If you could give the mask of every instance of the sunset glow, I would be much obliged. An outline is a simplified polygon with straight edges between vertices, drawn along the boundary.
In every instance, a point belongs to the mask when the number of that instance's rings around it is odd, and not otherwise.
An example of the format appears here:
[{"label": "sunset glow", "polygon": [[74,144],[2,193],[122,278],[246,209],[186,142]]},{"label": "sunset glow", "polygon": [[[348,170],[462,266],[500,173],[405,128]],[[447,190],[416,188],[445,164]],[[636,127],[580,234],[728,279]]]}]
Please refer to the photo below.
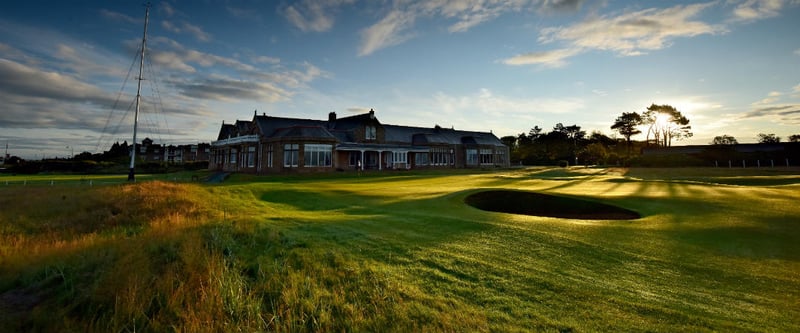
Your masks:
[{"label": "sunset glow", "polygon": [[[142,136],[164,144],[182,144],[213,141],[223,120],[252,119],[253,111],[284,117],[319,119],[334,111],[344,116],[374,109],[382,122],[428,127],[435,125],[495,133],[499,137],[527,132],[536,125],[548,130],[558,123],[579,125],[589,133],[596,130],[611,136],[610,125],[623,112],[641,112],[652,103],[673,105],[690,119],[694,136],[672,144],[707,144],[715,135],[730,134],[743,143],[754,142],[761,132],[787,137],[800,129],[800,45],[795,33],[800,30],[800,3],[790,0],[703,2],[632,2],[538,1],[492,2],[466,0],[444,1],[342,1],[322,0],[255,4],[243,1],[190,3],[167,1],[155,2],[151,11],[145,72]],[[115,141],[131,141],[131,106],[137,74],[128,74],[141,38],[145,10],[141,3],[88,1],[48,3],[10,2],[0,14],[0,97],[4,102],[0,116],[0,145],[9,144],[9,154],[31,158],[68,156],[68,150],[98,152],[108,148]]]}]

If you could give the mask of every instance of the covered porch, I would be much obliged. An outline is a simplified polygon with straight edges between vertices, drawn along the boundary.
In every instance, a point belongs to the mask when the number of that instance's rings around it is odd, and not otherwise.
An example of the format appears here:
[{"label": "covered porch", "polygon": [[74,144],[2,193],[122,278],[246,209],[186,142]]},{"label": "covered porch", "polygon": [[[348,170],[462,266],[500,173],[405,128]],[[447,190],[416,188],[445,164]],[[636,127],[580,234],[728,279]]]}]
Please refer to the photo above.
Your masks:
[{"label": "covered porch", "polygon": [[[346,165],[363,170],[405,169],[411,169],[413,165],[413,160],[411,154],[423,153],[428,154],[429,148],[425,147],[379,144],[366,144],[346,143],[337,145],[335,149],[337,153],[346,156]],[[341,161],[345,160],[345,157],[338,160]]]}]

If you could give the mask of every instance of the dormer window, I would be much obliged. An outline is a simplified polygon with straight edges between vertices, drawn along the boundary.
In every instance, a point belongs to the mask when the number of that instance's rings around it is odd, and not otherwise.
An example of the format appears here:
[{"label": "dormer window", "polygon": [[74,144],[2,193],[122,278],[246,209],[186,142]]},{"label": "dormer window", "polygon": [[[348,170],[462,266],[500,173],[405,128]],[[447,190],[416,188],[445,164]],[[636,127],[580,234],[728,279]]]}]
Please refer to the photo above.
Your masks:
[{"label": "dormer window", "polygon": [[376,127],[374,126],[366,126],[365,137],[366,140],[375,140],[376,138]]}]

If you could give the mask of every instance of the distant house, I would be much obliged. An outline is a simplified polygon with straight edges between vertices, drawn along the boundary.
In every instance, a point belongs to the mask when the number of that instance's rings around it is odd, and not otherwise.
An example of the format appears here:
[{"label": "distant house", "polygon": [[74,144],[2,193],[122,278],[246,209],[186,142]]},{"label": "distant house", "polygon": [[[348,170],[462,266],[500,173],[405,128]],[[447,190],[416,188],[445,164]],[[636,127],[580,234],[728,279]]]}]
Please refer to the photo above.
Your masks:
[{"label": "distant house", "polygon": [[139,160],[145,162],[152,162],[178,164],[203,161],[208,161],[210,154],[210,144],[206,143],[179,145],[169,145],[155,144],[153,140],[149,138],[144,138],[140,144],[136,144],[136,155]]},{"label": "distant house", "polygon": [[509,149],[491,132],[465,131],[438,127],[428,128],[382,124],[376,117],[374,110],[367,113],[338,119],[335,112],[330,113],[327,120],[317,120],[276,117],[255,114],[251,121],[238,120],[233,124],[222,124],[216,141],[212,141],[209,169],[213,170],[262,174],[293,171],[302,172],[320,172],[336,170],[368,170],[440,168],[477,168],[509,166]]}]

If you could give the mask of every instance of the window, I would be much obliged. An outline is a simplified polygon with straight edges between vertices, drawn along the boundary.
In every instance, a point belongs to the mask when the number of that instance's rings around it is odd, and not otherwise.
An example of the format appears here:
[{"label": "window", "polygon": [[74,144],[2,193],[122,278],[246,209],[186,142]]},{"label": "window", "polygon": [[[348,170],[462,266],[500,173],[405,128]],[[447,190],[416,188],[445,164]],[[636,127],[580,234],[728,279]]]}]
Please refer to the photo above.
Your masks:
[{"label": "window", "polygon": [[236,148],[232,148],[230,151],[230,155],[229,162],[231,164],[236,164],[237,162],[237,156],[238,152]]},{"label": "window", "polygon": [[467,165],[477,165],[478,163],[478,150],[476,149],[467,149],[466,152],[466,161]]},{"label": "window", "polygon": [[331,166],[331,159],[332,145],[326,144],[305,144],[304,147],[304,167],[326,167]]},{"label": "window", "polygon": [[375,140],[377,135],[376,134],[376,127],[374,126],[366,126],[365,135],[365,139],[368,140]]},{"label": "window", "polygon": [[407,163],[407,152],[404,151],[400,152],[394,151],[396,152],[392,152],[392,157],[393,163],[397,164],[398,163]]},{"label": "window", "polygon": [[453,165],[452,151],[447,148],[431,148],[431,165]]},{"label": "window", "polygon": [[298,167],[298,160],[299,144],[284,144],[284,167]]},{"label": "window", "polygon": [[480,160],[481,164],[493,164],[493,153],[492,149],[480,149]]},{"label": "window", "polygon": [[501,165],[505,165],[506,163],[505,150],[503,149],[498,149],[496,152],[496,162]]},{"label": "window", "polygon": [[271,143],[267,148],[267,166],[270,168],[274,167],[273,166],[273,146]]},{"label": "window", "polygon": [[351,151],[350,153],[349,151],[349,166],[357,166],[360,159],[360,152],[355,151]]},{"label": "window", "polygon": [[428,165],[428,153],[416,153],[415,156],[415,165],[421,166]]},{"label": "window", "polygon": [[255,155],[256,147],[252,146],[248,147],[247,155],[246,160],[247,158],[246,165],[249,167],[254,167],[255,165]]}]

